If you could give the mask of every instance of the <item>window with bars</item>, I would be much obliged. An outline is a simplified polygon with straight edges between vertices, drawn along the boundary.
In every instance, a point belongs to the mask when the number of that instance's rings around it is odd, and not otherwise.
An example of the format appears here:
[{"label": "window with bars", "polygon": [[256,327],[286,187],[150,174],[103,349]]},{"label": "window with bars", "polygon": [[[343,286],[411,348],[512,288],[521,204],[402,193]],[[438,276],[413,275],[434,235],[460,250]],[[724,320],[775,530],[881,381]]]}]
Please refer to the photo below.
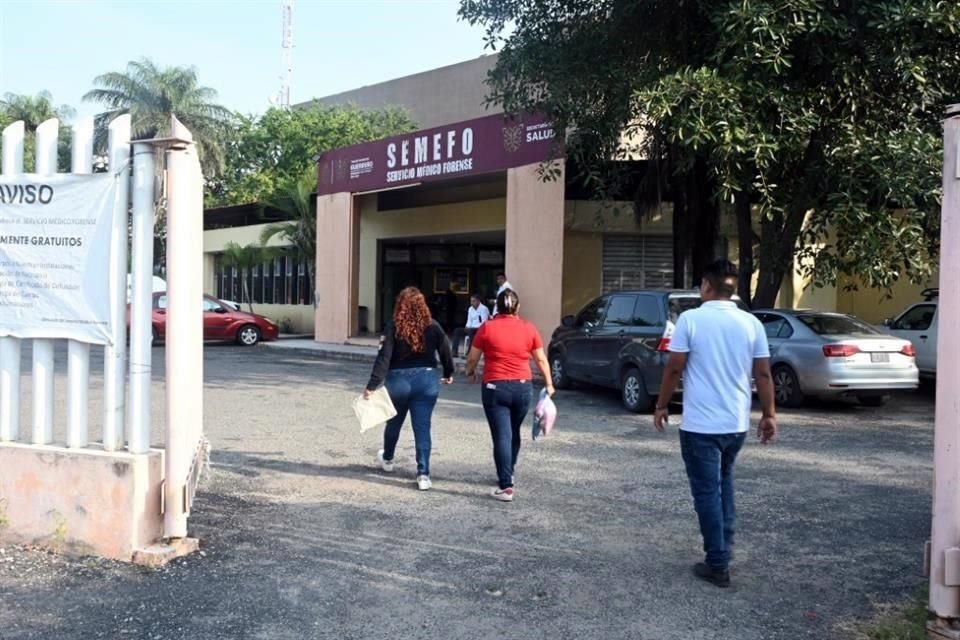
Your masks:
[{"label": "window with bars", "polygon": [[254,304],[276,304],[305,305],[312,304],[311,284],[306,262],[297,261],[292,255],[279,256],[270,262],[240,271],[236,268],[224,266],[221,254],[214,257],[214,277],[216,294],[218,298],[240,302],[244,299],[243,286],[244,279],[247,284],[247,294]]},{"label": "window with bars", "polygon": [[671,288],[673,283],[672,238],[667,236],[604,235],[603,243],[602,285],[604,293],[625,290],[654,289]]}]

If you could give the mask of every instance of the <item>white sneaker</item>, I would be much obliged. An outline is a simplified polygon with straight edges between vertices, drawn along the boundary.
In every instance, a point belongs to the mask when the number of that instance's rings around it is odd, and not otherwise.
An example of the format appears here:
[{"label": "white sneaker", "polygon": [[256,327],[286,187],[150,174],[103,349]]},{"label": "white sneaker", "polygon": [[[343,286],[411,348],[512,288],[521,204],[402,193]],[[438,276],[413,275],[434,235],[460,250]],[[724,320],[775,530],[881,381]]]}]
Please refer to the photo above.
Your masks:
[{"label": "white sneaker", "polygon": [[385,460],[383,456],[384,454],[384,450],[379,450],[376,458],[375,463],[379,465],[382,470],[387,473],[392,473],[394,470],[394,460]]},{"label": "white sneaker", "polygon": [[427,491],[432,487],[432,483],[429,476],[423,475],[417,476],[417,483],[419,491]]},{"label": "white sneaker", "polygon": [[492,493],[493,498],[499,501],[509,502],[513,501],[514,497],[514,488],[501,489],[497,488]]}]

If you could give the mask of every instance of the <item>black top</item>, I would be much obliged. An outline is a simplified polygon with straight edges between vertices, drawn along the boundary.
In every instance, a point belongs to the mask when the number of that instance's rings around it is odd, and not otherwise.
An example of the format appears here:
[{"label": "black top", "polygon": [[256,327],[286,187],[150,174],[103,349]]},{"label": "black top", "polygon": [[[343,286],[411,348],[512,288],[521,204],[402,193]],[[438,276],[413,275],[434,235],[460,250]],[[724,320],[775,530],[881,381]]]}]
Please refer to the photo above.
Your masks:
[{"label": "black top", "polygon": [[450,343],[443,329],[435,320],[424,331],[424,348],[422,352],[414,352],[406,341],[396,336],[393,324],[388,324],[381,339],[380,348],[367,387],[371,391],[375,390],[382,384],[389,370],[416,368],[421,367],[428,368],[437,367],[437,353],[443,368],[443,378],[453,377],[454,367]]}]

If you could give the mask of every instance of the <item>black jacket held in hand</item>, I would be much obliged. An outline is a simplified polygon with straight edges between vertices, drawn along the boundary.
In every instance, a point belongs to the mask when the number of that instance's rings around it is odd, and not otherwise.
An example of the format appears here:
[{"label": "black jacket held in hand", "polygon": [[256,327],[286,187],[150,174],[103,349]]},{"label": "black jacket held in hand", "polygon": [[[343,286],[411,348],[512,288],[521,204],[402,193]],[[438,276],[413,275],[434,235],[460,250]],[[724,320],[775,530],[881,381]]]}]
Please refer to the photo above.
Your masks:
[{"label": "black jacket held in hand", "polygon": [[392,323],[386,326],[381,341],[380,348],[366,389],[373,391],[382,385],[389,370],[425,367],[434,367],[438,366],[437,355],[443,368],[443,378],[453,377],[454,367],[450,343],[443,329],[435,320],[424,331],[424,350],[416,353],[406,341],[396,336],[395,329]]}]

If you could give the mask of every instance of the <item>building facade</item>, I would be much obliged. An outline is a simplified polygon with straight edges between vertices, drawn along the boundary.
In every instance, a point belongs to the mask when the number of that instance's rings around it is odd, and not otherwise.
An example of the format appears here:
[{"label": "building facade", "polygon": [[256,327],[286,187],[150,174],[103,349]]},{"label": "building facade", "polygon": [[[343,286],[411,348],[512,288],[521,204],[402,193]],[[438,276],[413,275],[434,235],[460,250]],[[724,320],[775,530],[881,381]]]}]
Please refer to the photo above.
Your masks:
[{"label": "building facade", "polygon": [[[563,155],[549,122],[532,114],[513,121],[485,103],[485,78],[497,56],[486,57],[318,99],[321,104],[352,104],[360,108],[405,107],[422,128],[418,132],[325,153],[318,160],[318,238],[316,282],[309,282],[309,269],[289,256],[246,275],[223,269],[218,257],[227,242],[255,243],[266,222],[236,211],[212,210],[206,215],[219,217],[219,224],[209,224],[204,238],[206,290],[219,297],[238,299],[240,282],[246,276],[256,310],[277,320],[286,331],[313,334],[318,341],[337,342],[380,331],[390,315],[394,297],[406,285],[416,285],[426,294],[437,319],[450,329],[463,323],[470,293],[490,301],[496,291],[495,275],[502,270],[521,296],[523,311],[547,337],[565,314],[572,314],[598,294],[625,288],[669,287],[673,282],[671,206],[667,203],[651,215],[635,216],[631,203],[599,202],[577,193],[565,182],[563,160],[553,161],[554,180],[543,180],[543,161]],[[785,279],[779,306],[845,311],[877,323],[919,298],[920,287],[900,285],[893,300],[876,291],[849,291],[845,286],[814,289],[798,272]],[[721,248],[735,258],[737,252],[735,228],[722,228]]]}]

